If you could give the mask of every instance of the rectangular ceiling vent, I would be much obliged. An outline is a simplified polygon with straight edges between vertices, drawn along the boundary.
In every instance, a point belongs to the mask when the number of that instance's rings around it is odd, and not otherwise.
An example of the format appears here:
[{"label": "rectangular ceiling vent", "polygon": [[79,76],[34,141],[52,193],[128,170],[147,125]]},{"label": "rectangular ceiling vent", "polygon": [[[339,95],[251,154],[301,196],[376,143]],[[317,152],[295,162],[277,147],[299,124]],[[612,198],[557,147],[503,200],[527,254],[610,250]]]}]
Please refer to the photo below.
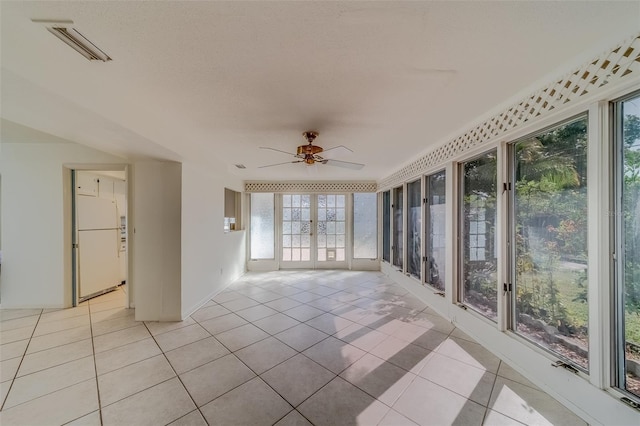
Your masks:
[{"label": "rectangular ceiling vent", "polygon": [[80,32],[73,28],[54,26],[47,28],[49,31],[57,37],[89,60],[99,60],[105,62],[112,59],[103,51],[81,34]]},{"label": "rectangular ceiling vent", "polygon": [[69,20],[58,20],[36,19],[32,19],[32,22],[44,25],[47,30],[90,61],[97,60],[105,62],[112,60],[107,54],[84,36],[79,31],[72,27],[73,21]]}]

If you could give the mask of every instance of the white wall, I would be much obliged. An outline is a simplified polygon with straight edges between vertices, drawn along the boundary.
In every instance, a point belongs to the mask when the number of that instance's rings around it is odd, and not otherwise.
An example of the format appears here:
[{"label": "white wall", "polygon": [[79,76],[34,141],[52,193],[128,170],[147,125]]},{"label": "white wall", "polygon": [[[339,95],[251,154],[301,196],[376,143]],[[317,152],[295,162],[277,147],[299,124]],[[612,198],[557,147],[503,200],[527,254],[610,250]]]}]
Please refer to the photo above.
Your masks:
[{"label": "white wall", "polygon": [[132,277],[135,306],[135,319],[139,321],[176,321],[181,319],[181,187],[182,164],[173,162],[145,161],[135,163],[133,167],[133,183],[132,212],[129,227],[130,248],[133,254],[130,273]]},{"label": "white wall", "polygon": [[[132,205],[129,226],[130,282],[138,320],[178,320],[187,316],[244,273],[246,258],[245,230],[223,233],[224,213],[224,187],[242,191],[243,185],[240,179],[227,174],[215,175],[195,165],[153,161],[137,162],[132,168],[130,201]],[[127,164],[127,160],[72,143],[9,143],[3,139],[0,161],[2,208],[0,222],[3,226],[0,245],[3,249],[1,298],[2,308],[35,307],[67,307],[71,305],[71,234],[70,211],[71,189],[70,170],[79,164],[99,167]]]},{"label": "white wall", "polygon": [[[224,187],[242,191],[242,180],[229,175],[214,175],[196,165],[150,161],[137,163],[132,167],[130,200],[132,204],[129,226],[130,282],[138,320],[176,320],[186,317],[245,272],[246,250],[244,231],[224,233]],[[71,234],[70,211],[71,189],[70,170],[79,164],[101,167],[126,164],[126,160],[74,143],[9,143],[3,140],[0,162],[2,205],[0,220],[3,226],[0,245],[3,249],[2,282],[2,308],[35,307],[67,307],[71,305]]]},{"label": "white wall", "polygon": [[0,160],[2,207],[1,212],[3,261],[2,270],[2,308],[35,307],[63,307],[71,305],[71,278],[65,265],[70,265],[70,223],[65,223],[65,209],[70,208],[70,169],[64,167],[73,163],[94,164],[124,164],[126,160],[86,147],[71,143],[12,143],[3,139]]},{"label": "white wall", "polygon": [[216,175],[192,163],[183,163],[182,170],[182,317],[185,318],[240,276],[244,274],[246,257],[245,234],[243,230],[225,233],[223,229],[224,221],[224,187],[239,191],[243,190],[242,180],[222,172]]}]

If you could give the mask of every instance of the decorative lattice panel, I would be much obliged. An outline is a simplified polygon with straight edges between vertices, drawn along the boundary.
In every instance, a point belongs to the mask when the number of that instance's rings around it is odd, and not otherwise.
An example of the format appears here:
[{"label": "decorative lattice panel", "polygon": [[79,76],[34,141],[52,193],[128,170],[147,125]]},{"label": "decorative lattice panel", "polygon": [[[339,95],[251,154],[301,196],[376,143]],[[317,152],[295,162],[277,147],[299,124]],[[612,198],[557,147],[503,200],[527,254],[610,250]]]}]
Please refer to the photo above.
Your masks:
[{"label": "decorative lattice panel", "polygon": [[406,166],[380,182],[379,189],[384,190],[400,184],[455,156],[479,145],[495,139],[518,126],[536,119],[551,111],[559,108],[588,94],[592,94],[602,87],[628,79],[630,75],[640,76],[640,34],[612,50],[533,94],[488,120]]},{"label": "decorative lattice panel", "polygon": [[377,192],[377,184],[374,182],[356,182],[352,183],[332,182],[276,182],[247,182],[245,185],[245,192],[252,193],[262,192],[273,193],[287,193],[292,192],[313,193],[360,192]]}]

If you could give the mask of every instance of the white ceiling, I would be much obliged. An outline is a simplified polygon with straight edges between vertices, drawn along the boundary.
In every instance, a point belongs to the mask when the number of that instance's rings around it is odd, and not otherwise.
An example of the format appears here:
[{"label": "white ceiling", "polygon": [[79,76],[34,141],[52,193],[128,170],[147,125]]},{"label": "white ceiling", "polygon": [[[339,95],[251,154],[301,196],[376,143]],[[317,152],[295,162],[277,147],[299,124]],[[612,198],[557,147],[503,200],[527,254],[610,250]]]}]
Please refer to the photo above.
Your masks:
[{"label": "white ceiling", "polygon": [[[194,161],[212,167],[223,167],[246,180],[373,180],[382,178],[506,104],[543,85],[640,29],[640,1],[630,2],[208,2],[77,2],[1,2],[1,117],[13,123],[130,158],[149,157]],[[257,166],[290,160],[286,155],[258,149],[263,145],[291,152],[303,142],[302,131],[319,130],[318,144],[326,148],[343,144],[355,152],[340,159],[367,164],[360,172],[322,165],[311,169],[299,164],[257,170]],[[71,19],[75,27],[114,59],[106,63],[86,60],[30,19]],[[238,162],[247,165],[244,171],[232,166]]]}]

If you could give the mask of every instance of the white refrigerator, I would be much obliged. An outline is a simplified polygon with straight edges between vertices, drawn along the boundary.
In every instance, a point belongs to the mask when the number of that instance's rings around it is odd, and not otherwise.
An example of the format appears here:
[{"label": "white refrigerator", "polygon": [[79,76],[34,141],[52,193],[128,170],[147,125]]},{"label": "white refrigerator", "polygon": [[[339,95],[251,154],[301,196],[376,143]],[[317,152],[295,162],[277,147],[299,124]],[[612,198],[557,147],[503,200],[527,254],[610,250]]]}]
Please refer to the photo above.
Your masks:
[{"label": "white refrigerator", "polygon": [[81,300],[92,295],[101,293],[120,284],[120,267],[119,263],[120,237],[120,220],[115,201],[91,196],[78,195],[77,200],[78,261],[78,295]]}]

